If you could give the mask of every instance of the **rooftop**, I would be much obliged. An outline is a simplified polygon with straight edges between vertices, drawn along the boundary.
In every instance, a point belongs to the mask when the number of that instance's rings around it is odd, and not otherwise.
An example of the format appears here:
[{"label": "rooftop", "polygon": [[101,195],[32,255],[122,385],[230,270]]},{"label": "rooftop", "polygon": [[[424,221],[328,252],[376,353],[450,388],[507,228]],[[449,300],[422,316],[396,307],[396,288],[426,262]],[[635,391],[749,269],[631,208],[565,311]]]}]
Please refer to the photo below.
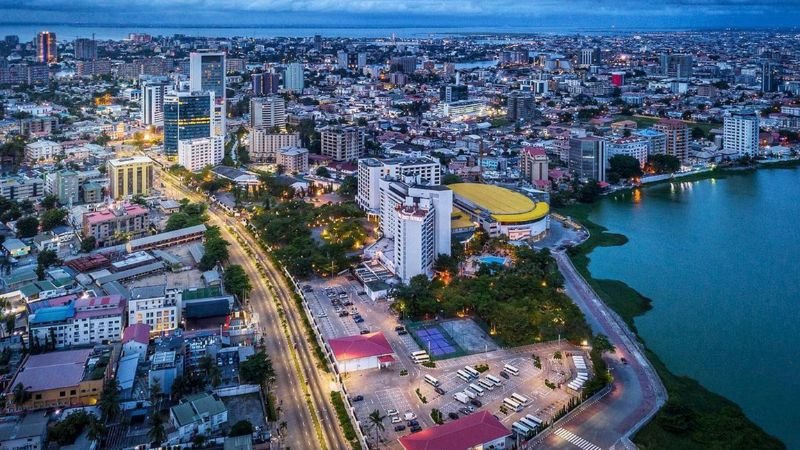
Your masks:
[{"label": "rooftop", "polygon": [[88,360],[93,352],[92,348],[75,350],[53,352],[35,355],[31,355],[23,365],[14,380],[9,386],[11,387],[21,383],[32,392],[42,391],[64,387],[76,386],[83,380],[85,368]]},{"label": "rooftop", "polygon": [[125,328],[123,332],[123,336],[122,340],[123,344],[128,342],[133,341],[144,344],[148,344],[149,340],[150,327],[148,324],[140,323],[130,325]]},{"label": "rooftop", "polygon": [[454,191],[455,197],[460,197],[490,213],[495,220],[505,223],[522,223],[541,219],[549,213],[549,205],[544,202],[535,202],[522,194],[495,185],[472,183],[455,183],[447,186]]},{"label": "rooftop", "polygon": [[328,340],[329,344],[337,360],[349,360],[374,356],[380,356],[393,353],[393,349],[381,331],[362,335],[347,336]]},{"label": "rooftop", "polygon": [[466,450],[510,435],[511,433],[501,422],[488,411],[481,411],[460,418],[454,421],[438,426],[427,428],[419,432],[403,436],[398,440],[405,450]]}]

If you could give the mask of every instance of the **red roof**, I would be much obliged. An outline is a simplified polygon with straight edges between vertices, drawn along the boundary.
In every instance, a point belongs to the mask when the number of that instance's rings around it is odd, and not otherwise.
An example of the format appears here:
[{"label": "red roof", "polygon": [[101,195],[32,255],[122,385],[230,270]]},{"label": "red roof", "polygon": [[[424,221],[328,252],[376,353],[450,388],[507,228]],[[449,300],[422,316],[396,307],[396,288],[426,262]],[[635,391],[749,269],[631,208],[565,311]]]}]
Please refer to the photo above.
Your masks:
[{"label": "red roof", "polygon": [[329,340],[329,344],[337,360],[343,361],[374,356],[381,356],[393,353],[393,349],[386,339],[382,332],[376,332],[363,335],[347,336]]},{"label": "red roof", "polygon": [[378,359],[380,363],[390,363],[395,361],[395,358],[391,355],[382,355],[384,356],[379,356]]},{"label": "red roof", "polygon": [[511,434],[499,420],[487,411],[481,411],[439,426],[425,429],[419,432],[404,436],[398,440],[405,450],[464,450],[502,438]]},{"label": "red roof", "polygon": [[546,156],[546,152],[544,148],[539,146],[528,146],[523,148],[523,152],[528,154],[532,156]]},{"label": "red roof", "polygon": [[142,323],[137,323],[124,328],[122,343],[127,343],[131,341],[135,341],[139,343],[148,344],[149,341],[150,325]]}]

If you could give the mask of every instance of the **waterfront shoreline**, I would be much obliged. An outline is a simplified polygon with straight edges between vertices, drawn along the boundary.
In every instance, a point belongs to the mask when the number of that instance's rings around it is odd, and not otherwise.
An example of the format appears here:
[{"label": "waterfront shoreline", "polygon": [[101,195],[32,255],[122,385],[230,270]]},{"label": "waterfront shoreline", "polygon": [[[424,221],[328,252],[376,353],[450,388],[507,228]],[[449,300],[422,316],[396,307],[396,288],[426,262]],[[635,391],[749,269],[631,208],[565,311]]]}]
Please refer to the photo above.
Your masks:
[{"label": "waterfront shoreline", "polygon": [[[563,208],[558,211],[584,226],[589,232],[590,238],[568,252],[574,266],[607,305],[620,316],[642,345],[647,356],[668,391],[670,401],[659,412],[632,437],[632,441],[643,448],[686,449],[700,449],[716,446],[723,448],[751,448],[774,449],[787,448],[781,441],[765,432],[761,427],[746,416],[740,406],[723,396],[708,390],[697,381],[689,377],[673,374],[666,365],[646,344],[636,329],[635,318],[645,314],[652,308],[651,300],[620,280],[595,279],[589,269],[590,255],[595,248],[625,245],[629,241],[625,235],[610,232],[604,227],[591,221],[588,217],[595,205],[579,205]],[[694,428],[688,428],[681,433],[675,423],[685,424],[692,423]],[[793,160],[793,168],[800,161]],[[709,178],[705,172],[701,179]]]}]

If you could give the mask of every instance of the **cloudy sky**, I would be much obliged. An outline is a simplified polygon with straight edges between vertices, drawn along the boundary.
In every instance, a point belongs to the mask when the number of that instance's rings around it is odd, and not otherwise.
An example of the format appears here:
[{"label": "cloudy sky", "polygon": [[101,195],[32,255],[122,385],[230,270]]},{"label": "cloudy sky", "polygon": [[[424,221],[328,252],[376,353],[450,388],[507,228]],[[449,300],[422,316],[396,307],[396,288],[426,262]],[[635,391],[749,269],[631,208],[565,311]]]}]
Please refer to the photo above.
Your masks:
[{"label": "cloudy sky", "polygon": [[215,0],[0,0],[0,23],[76,23],[182,25],[357,26],[496,26],[501,25],[554,28],[560,27],[629,28],[760,27],[797,27],[800,14],[800,0]]}]

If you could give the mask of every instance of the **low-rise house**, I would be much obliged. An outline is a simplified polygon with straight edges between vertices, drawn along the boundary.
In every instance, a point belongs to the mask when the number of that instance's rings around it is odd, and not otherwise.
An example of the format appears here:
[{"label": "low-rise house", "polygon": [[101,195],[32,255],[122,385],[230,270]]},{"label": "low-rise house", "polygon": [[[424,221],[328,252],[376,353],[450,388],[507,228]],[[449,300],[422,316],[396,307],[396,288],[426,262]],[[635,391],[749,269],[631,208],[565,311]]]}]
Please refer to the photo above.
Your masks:
[{"label": "low-rise house", "polygon": [[138,355],[140,361],[144,361],[146,357],[150,336],[150,326],[143,323],[135,323],[125,328],[122,339],[123,353],[125,355],[135,354]]},{"label": "low-rise house", "polygon": [[207,436],[219,432],[228,420],[228,410],[222,401],[214,395],[204,393],[200,393],[185,398],[177,405],[170,409],[170,423],[175,427],[178,439],[182,442],[187,442],[197,435],[202,434]]},{"label": "low-rise house", "polygon": [[46,440],[49,417],[45,414],[27,414],[25,415],[5,417],[0,419],[0,449],[5,450],[35,450],[44,449]]}]

